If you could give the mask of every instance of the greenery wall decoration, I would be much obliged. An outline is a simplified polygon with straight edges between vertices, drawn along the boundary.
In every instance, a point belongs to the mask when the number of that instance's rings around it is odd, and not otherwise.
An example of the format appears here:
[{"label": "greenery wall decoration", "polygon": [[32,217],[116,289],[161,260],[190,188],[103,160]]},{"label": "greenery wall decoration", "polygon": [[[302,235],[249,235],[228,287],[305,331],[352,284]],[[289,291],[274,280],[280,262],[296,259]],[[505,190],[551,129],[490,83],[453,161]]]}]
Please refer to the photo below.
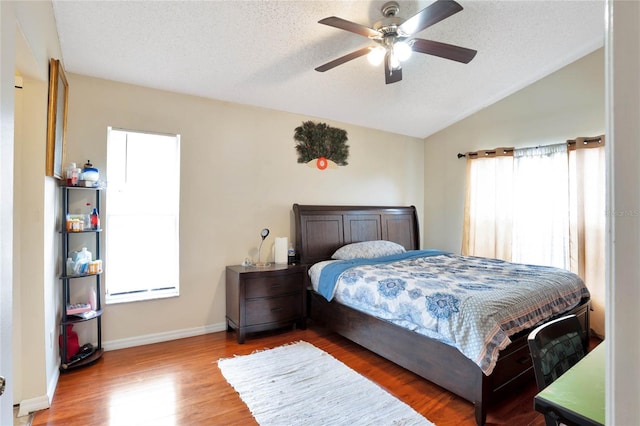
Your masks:
[{"label": "greenery wall decoration", "polygon": [[348,165],[347,159],[349,154],[349,147],[347,144],[347,131],[329,126],[325,123],[316,123],[312,121],[304,121],[301,126],[295,128],[294,135],[294,139],[296,142],[296,150],[298,154],[298,163],[306,163],[317,167],[322,170],[333,164],[343,166]]}]

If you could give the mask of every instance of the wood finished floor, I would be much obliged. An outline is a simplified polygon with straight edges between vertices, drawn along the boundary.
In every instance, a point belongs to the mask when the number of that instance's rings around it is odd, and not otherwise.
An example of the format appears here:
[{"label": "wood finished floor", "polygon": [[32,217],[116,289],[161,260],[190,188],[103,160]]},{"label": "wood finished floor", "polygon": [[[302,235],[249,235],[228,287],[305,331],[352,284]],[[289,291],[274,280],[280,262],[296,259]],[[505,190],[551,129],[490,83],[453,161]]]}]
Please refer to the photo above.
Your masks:
[{"label": "wood finished floor", "polygon": [[[106,352],[101,360],[92,366],[61,374],[51,408],[36,413],[32,426],[45,425],[85,426],[96,425],[122,426],[145,425],[153,426],[170,425],[247,425],[256,424],[248,409],[220,373],[216,361],[221,358],[243,355],[300,340],[304,340],[329,353],[350,367],[378,384],[439,426],[475,425],[471,404],[347,340],[322,328],[310,326],[307,330],[290,330],[249,336],[243,345],[236,344],[235,333],[221,332],[156,344]],[[535,382],[513,397],[489,408],[486,425],[525,425],[544,426],[544,417],[533,410],[533,398],[536,392]]]}]

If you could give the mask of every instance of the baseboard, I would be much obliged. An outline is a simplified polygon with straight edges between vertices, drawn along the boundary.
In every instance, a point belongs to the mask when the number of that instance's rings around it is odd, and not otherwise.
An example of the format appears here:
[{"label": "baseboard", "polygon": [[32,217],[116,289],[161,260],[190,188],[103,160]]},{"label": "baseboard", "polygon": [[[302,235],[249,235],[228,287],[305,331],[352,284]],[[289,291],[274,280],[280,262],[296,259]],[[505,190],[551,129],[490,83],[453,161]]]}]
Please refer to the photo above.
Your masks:
[{"label": "baseboard", "polygon": [[54,395],[60,375],[60,369],[56,368],[52,377],[48,385],[47,392],[47,394],[49,402],[49,407],[53,399]]},{"label": "baseboard", "polygon": [[20,402],[17,416],[20,417],[28,415],[36,411],[50,408],[57,385],[60,374],[59,370],[56,368],[52,377],[47,386],[47,395],[37,397],[23,400]]},{"label": "baseboard", "polygon": [[28,415],[33,412],[50,408],[50,400],[48,396],[44,395],[39,397],[22,400],[19,405],[19,410],[17,416],[20,417]]},{"label": "baseboard", "polygon": [[121,349],[173,340],[218,332],[226,330],[226,322],[214,324],[188,329],[176,330],[167,332],[151,334],[103,342],[103,347],[105,351]]}]

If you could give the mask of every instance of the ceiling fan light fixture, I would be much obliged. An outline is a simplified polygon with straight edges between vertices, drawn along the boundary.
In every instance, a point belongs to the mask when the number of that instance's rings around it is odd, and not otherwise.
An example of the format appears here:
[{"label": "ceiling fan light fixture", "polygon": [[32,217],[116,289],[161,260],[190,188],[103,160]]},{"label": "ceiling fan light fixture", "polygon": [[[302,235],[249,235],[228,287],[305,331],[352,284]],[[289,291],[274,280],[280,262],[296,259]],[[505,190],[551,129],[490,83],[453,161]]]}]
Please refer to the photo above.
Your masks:
[{"label": "ceiling fan light fixture", "polygon": [[393,46],[393,53],[396,58],[401,62],[408,60],[411,56],[412,52],[412,49],[408,43],[404,41],[398,41]]},{"label": "ceiling fan light fixture", "polygon": [[367,58],[370,64],[374,66],[378,66],[379,65],[383,62],[386,51],[382,46],[378,46],[374,48],[368,53]]},{"label": "ceiling fan light fixture", "polygon": [[393,50],[389,56],[389,68],[393,70],[399,69],[401,66],[400,62]]}]

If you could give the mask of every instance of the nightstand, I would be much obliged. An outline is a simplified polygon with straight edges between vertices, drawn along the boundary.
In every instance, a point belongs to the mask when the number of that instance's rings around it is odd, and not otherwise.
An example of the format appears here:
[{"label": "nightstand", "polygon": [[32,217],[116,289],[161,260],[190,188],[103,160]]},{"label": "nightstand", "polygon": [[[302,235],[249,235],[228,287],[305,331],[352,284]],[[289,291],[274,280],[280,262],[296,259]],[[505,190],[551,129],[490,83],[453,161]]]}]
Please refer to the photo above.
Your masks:
[{"label": "nightstand", "polygon": [[302,329],[306,328],[306,297],[307,267],[303,265],[295,265],[273,264],[266,267],[262,267],[235,265],[226,267],[226,311],[227,331],[237,330],[237,340],[240,344],[244,343],[246,333],[269,330],[287,326],[295,325]]}]

